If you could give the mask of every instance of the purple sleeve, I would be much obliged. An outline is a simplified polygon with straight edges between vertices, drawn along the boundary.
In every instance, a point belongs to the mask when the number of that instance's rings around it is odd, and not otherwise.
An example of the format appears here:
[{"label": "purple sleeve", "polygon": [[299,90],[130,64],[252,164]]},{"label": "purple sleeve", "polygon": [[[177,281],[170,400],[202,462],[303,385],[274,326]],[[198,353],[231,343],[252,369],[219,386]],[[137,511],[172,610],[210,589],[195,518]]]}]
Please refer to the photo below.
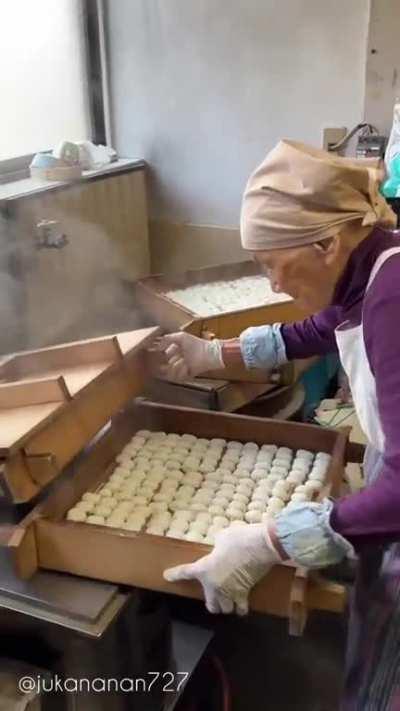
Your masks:
[{"label": "purple sleeve", "polygon": [[286,353],[288,360],[300,358],[306,358],[316,355],[325,355],[337,351],[336,341],[334,332],[336,327],[343,321],[341,308],[337,306],[330,306],[322,311],[302,321],[286,324],[281,327],[281,332],[285,345]]},{"label": "purple sleeve", "polygon": [[382,267],[375,279],[365,299],[363,319],[365,344],[370,366],[375,378],[376,384],[379,415],[385,439],[385,449],[383,457],[383,468],[378,479],[360,493],[351,495],[337,502],[331,516],[331,525],[339,533],[350,541],[355,547],[372,543],[376,544],[400,541],[400,342],[399,318],[400,314],[400,255],[389,259]]}]

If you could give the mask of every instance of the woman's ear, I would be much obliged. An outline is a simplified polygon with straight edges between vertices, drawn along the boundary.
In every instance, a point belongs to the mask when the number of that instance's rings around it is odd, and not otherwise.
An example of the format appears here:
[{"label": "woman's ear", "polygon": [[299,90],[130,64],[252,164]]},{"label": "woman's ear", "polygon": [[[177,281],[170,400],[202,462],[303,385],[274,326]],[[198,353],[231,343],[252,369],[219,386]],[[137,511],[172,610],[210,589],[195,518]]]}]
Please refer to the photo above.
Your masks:
[{"label": "woman's ear", "polygon": [[319,242],[313,243],[313,247],[320,253],[320,256],[324,257],[324,261],[330,262],[336,258],[340,251],[340,235],[335,235],[335,236]]}]

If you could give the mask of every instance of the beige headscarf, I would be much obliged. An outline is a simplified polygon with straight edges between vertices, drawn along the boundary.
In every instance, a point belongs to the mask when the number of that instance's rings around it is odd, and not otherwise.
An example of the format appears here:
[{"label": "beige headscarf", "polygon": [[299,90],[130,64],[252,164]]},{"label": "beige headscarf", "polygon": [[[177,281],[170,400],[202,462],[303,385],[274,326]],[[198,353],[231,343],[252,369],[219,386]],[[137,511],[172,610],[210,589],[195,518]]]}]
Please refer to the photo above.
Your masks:
[{"label": "beige headscarf", "polygon": [[243,247],[248,250],[266,250],[305,245],[328,238],[336,234],[345,223],[358,220],[364,226],[373,226],[377,223],[393,228],[396,224],[395,215],[379,192],[379,184],[383,173],[369,163],[345,158],[295,142],[285,140],[279,142],[249,179],[244,193],[241,216],[241,238]]}]

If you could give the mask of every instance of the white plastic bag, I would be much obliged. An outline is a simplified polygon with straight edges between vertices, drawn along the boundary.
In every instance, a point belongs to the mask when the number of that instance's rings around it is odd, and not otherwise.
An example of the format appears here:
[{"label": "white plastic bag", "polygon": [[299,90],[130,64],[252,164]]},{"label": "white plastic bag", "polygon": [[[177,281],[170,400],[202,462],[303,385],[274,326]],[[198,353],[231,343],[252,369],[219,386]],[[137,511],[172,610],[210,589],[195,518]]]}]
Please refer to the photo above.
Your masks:
[{"label": "white plastic bag", "polygon": [[385,154],[385,162],[388,173],[390,174],[390,164],[393,159],[396,155],[400,153],[400,98],[397,98],[394,106],[393,117],[393,122],[391,131]]}]

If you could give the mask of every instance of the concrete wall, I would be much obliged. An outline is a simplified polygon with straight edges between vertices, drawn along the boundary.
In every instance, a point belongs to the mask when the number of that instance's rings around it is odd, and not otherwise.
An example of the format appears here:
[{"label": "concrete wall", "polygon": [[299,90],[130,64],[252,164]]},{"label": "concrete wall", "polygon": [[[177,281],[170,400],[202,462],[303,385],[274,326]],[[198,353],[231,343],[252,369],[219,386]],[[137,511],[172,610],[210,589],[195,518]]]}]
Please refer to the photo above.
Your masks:
[{"label": "concrete wall", "polygon": [[[150,210],[155,221],[151,230],[153,254],[158,267],[166,248],[184,251],[177,255],[180,264],[193,261],[192,238],[182,239],[182,224],[191,223],[235,228],[225,250],[218,244],[218,258],[210,254],[213,231],[204,242],[204,252],[197,243],[195,262],[231,261],[241,252],[237,233],[241,196],[247,177],[278,139],[286,136],[322,145],[323,126],[352,126],[363,118],[366,50],[370,0],[336,0],[333,4],[314,0],[198,0],[191,2],[178,0],[108,0],[107,8],[114,137],[117,149],[124,155],[144,157],[151,165]],[[199,238],[198,232],[188,230],[194,239]]]},{"label": "concrete wall", "polygon": [[367,60],[366,83],[365,114],[367,120],[378,127],[378,129],[388,135],[390,131],[393,115],[393,107],[396,97],[400,97],[400,5],[399,0],[372,0]]}]

